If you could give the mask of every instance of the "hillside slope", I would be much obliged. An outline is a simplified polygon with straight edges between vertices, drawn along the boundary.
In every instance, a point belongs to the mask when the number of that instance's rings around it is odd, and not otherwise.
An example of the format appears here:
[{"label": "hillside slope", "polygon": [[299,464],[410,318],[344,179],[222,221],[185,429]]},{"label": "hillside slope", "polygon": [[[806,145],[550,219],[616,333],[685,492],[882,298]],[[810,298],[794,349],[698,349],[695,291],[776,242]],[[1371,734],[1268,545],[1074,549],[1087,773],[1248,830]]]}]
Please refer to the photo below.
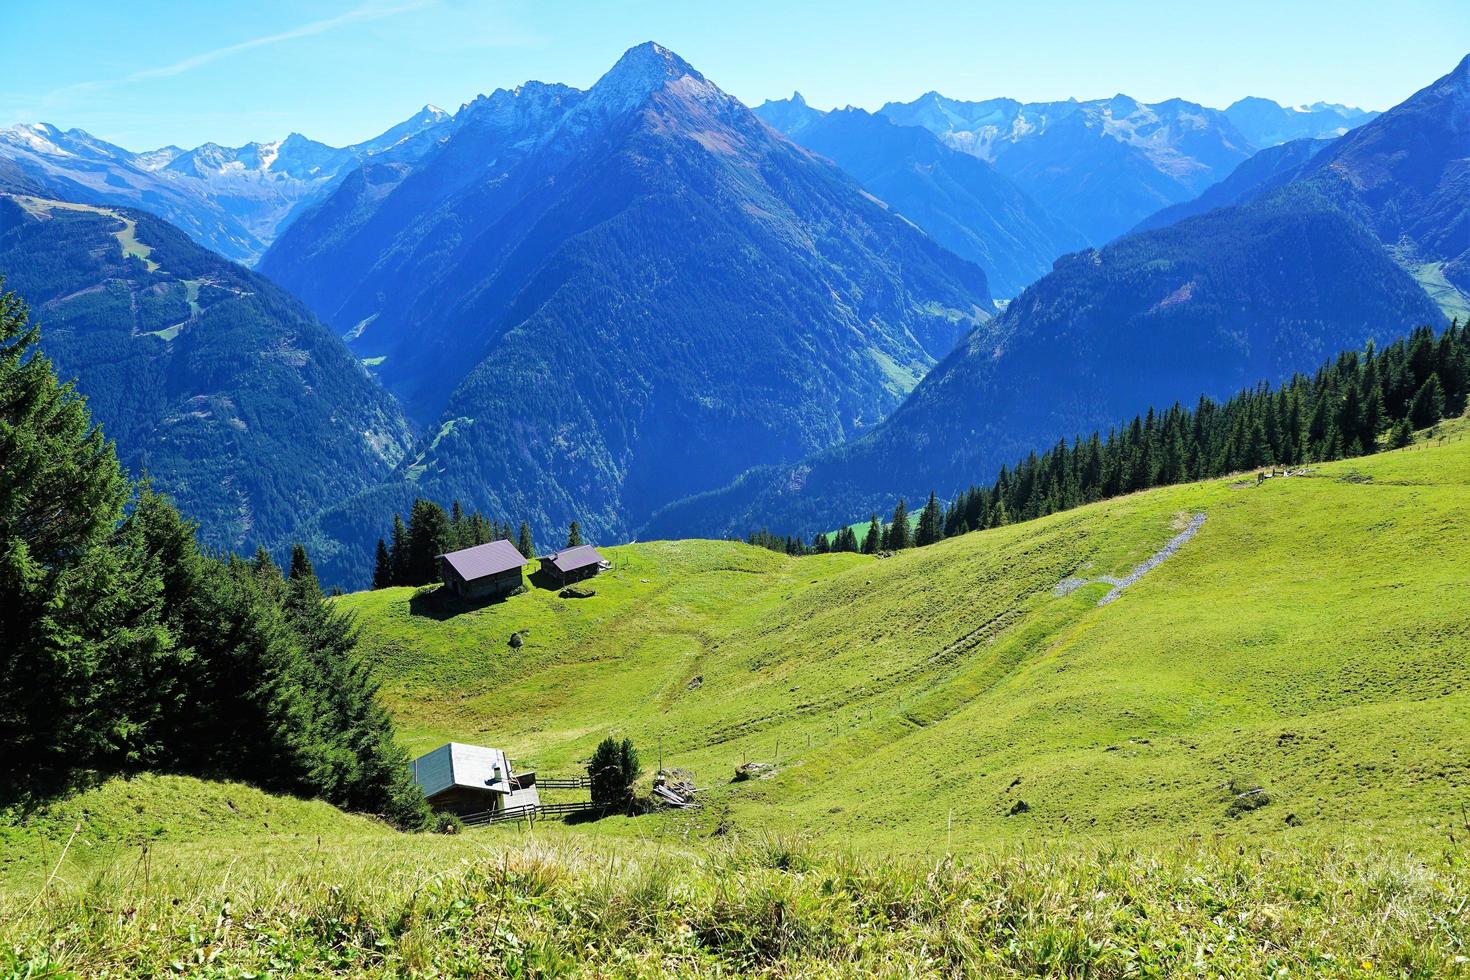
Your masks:
[{"label": "hillside slope", "polygon": [[326,501],[342,499],[387,476],[409,449],[410,435],[400,410],[340,341],[299,302],[271,282],[202,248],[170,224],[143,212],[0,194],[0,277],[29,304],[42,329],[42,345],[63,378],[74,379],[108,438],[115,440],[122,464],[174,498],[185,516],[200,523],[202,540],[211,548],[235,549],[274,544]]},{"label": "hillside slope", "polygon": [[1143,405],[1193,404],[1201,395],[1219,399],[1264,381],[1276,383],[1370,339],[1382,344],[1418,326],[1442,322],[1442,313],[1367,230],[1308,187],[1293,185],[1245,205],[1220,209],[1160,230],[1127,236],[1104,248],[1063,257],[1052,272],[1015,299],[997,321],[977,331],[929,373],[901,407],[869,434],[791,465],[751,471],[721,490],[678,502],[655,515],[644,528],[644,537],[727,536],[767,527],[779,533],[813,534],[875,511],[887,512],[900,496],[915,502],[934,490],[945,498],[1058,441],[1128,423]]},{"label": "hillside slope", "polygon": [[[730,542],[659,542],[608,549],[616,568],[595,581],[596,597],[572,602],[540,590],[445,620],[417,614],[412,589],[344,596],[341,606],[357,614],[408,748],[423,751],[447,739],[494,744],[547,775],[571,772],[605,733],[626,733],[653,759],[695,770],[708,795],[694,826],[801,831],[863,848],[922,849],[1015,837],[1175,838],[1185,832],[1267,835],[1430,825],[1455,813],[1470,781],[1470,626],[1463,614],[1463,556],[1470,547],[1470,441],[1458,426],[1440,441],[1255,485],[1225,480],[1154,490],[880,559],[845,553],[796,559]],[[1103,575],[1120,576],[1154,554],[1199,513],[1205,518],[1194,537],[1105,606]],[[774,777],[730,784],[732,769],[746,759],[777,764]],[[1074,576],[1094,581],[1064,595],[1057,585]],[[519,650],[507,645],[513,631],[528,631]]]}]

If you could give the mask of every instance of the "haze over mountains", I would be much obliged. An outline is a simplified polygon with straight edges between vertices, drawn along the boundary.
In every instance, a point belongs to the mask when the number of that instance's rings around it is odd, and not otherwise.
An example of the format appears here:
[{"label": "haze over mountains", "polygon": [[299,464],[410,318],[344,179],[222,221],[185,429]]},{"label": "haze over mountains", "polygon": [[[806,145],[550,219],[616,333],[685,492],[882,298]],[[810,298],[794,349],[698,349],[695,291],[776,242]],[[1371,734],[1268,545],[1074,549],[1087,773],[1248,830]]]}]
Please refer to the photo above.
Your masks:
[{"label": "haze over mountains", "polygon": [[136,154],[75,129],[64,131],[45,123],[15,125],[0,130],[0,153],[47,194],[78,203],[141,207],[185,229],[195,240],[230,259],[253,264],[300,208],[323,197],[341,176],[371,157],[411,160],[428,150],[451,117],[444,111],[428,105],[417,114],[374,138],[345,148],[333,148],[295,133],[271,143],[250,143],[236,149],[207,143],[187,151],[173,145]]},{"label": "haze over mountains", "polygon": [[1010,298],[1048,271],[1056,257],[1088,244],[1081,233],[1045,210],[985,161],[952,148],[924,128],[898,125],[886,118],[853,108],[823,113],[808,107],[798,92],[789,100],[763,103],[755,113],[801,145],[828,158],[950,250],[983,266],[997,296]]},{"label": "haze over mountains", "polygon": [[1319,106],[1305,112],[1285,109],[1264,99],[1241,100],[1227,110],[1210,109],[1178,98],[1148,105],[1121,94],[1108,99],[1025,104],[1008,98],[966,102],[931,92],[911,102],[886,104],[879,112],[900,124],[923,126],[955,148],[990,162],[1051,214],[1079,229],[1093,245],[1102,245],[1160,209],[1192,199],[1260,149],[1291,138],[1335,136],[1373,115],[1340,107]]}]

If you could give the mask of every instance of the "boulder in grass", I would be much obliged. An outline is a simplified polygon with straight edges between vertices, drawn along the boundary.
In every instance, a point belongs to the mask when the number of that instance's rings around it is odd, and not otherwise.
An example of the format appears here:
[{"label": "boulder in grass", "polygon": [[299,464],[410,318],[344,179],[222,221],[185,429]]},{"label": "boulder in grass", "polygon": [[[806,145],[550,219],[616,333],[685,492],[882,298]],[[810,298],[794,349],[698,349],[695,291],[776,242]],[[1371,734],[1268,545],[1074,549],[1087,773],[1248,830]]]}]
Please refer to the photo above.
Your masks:
[{"label": "boulder in grass", "polygon": [[559,591],[558,596],[565,599],[582,599],[594,597],[596,593],[594,589],[586,588],[575,586],[567,586]]}]

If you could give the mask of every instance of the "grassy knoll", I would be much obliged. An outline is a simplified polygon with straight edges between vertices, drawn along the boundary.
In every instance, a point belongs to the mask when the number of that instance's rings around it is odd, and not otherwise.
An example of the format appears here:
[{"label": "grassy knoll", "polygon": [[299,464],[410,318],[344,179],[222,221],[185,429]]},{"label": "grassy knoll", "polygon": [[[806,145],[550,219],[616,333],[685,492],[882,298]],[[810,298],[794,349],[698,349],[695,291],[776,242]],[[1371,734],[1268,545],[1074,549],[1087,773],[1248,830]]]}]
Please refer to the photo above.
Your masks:
[{"label": "grassy knoll", "polygon": [[[1466,555],[1470,553],[1470,445],[1458,429],[1440,443],[1317,468],[1311,475],[1234,488],[1230,479],[1148,492],[882,559],[846,554],[793,559],[731,542],[651,543],[608,549],[618,568],[597,580],[595,598],[569,602],[541,589],[449,620],[416,614],[409,588],[346,596],[386,680],[385,695],[413,752],[450,738],[504,745],[516,759],[549,773],[570,772],[605,733],[628,734],[646,753],[696,771],[709,803],[691,825],[663,820],[679,833],[726,828],[815,833],[863,849],[931,851],[1004,839],[1171,839],[1182,833],[1290,836],[1348,831],[1437,835],[1470,794],[1470,617],[1466,617]],[[1060,579],[1122,574],[1157,550],[1195,512],[1208,518],[1189,544],[1105,607],[1105,583],[1055,595]],[[776,763],[774,777],[731,785],[733,768],[745,759]],[[517,630],[529,631],[521,649],[507,643]]]}]

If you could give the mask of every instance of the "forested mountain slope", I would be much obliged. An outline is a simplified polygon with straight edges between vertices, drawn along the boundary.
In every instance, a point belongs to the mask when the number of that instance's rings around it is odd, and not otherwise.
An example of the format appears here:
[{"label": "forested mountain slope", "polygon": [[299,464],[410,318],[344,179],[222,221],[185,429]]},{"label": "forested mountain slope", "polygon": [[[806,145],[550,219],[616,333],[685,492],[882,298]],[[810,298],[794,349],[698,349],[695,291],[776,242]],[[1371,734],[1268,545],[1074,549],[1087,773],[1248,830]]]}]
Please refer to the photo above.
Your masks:
[{"label": "forested mountain slope", "polygon": [[276,543],[326,502],[344,498],[387,476],[408,450],[411,435],[397,406],[337,338],[299,302],[272,283],[198,246],[178,229],[147,213],[16,195],[0,195],[0,273],[7,289],[22,295],[44,327],[43,346],[64,378],[73,378],[127,468],[150,477],[155,488],[173,497],[187,517],[200,523],[203,542],[214,548],[243,548]]},{"label": "forested mountain slope", "polygon": [[594,540],[620,539],[668,500],[720,485],[751,465],[797,458],[871,428],[992,308],[984,272],[942,248],[830,164],[785,140],[671,52],[648,44],[632,50],[588,92],[535,84],[495,94],[462,110],[455,135],[412,172],[366,171],[286,233],[261,266],[340,328],[428,433],[399,484],[325,515],[317,526],[325,566],[337,560],[366,576],[373,539],[406,495],[459,498],[468,506],[545,531],[579,519]]},{"label": "forested mountain slope", "polygon": [[1078,435],[1124,423],[1143,405],[1192,404],[1201,394],[1219,398],[1262,381],[1277,381],[1372,339],[1384,342],[1422,324],[1442,322],[1442,315],[1422,289],[1399,269],[1371,233],[1309,188],[1294,186],[1242,207],[1220,209],[1161,230],[1129,236],[1105,248],[1071,255],[1011,304],[995,326],[977,332],[932,371],[898,411],[873,433],[796,465],[751,472],[725,489],[670,506],[648,524],[646,536],[743,533],[765,526],[782,533],[826,531],[873,511],[886,512],[900,495],[914,502],[933,490],[948,497],[972,482],[989,482],[999,467]]}]

